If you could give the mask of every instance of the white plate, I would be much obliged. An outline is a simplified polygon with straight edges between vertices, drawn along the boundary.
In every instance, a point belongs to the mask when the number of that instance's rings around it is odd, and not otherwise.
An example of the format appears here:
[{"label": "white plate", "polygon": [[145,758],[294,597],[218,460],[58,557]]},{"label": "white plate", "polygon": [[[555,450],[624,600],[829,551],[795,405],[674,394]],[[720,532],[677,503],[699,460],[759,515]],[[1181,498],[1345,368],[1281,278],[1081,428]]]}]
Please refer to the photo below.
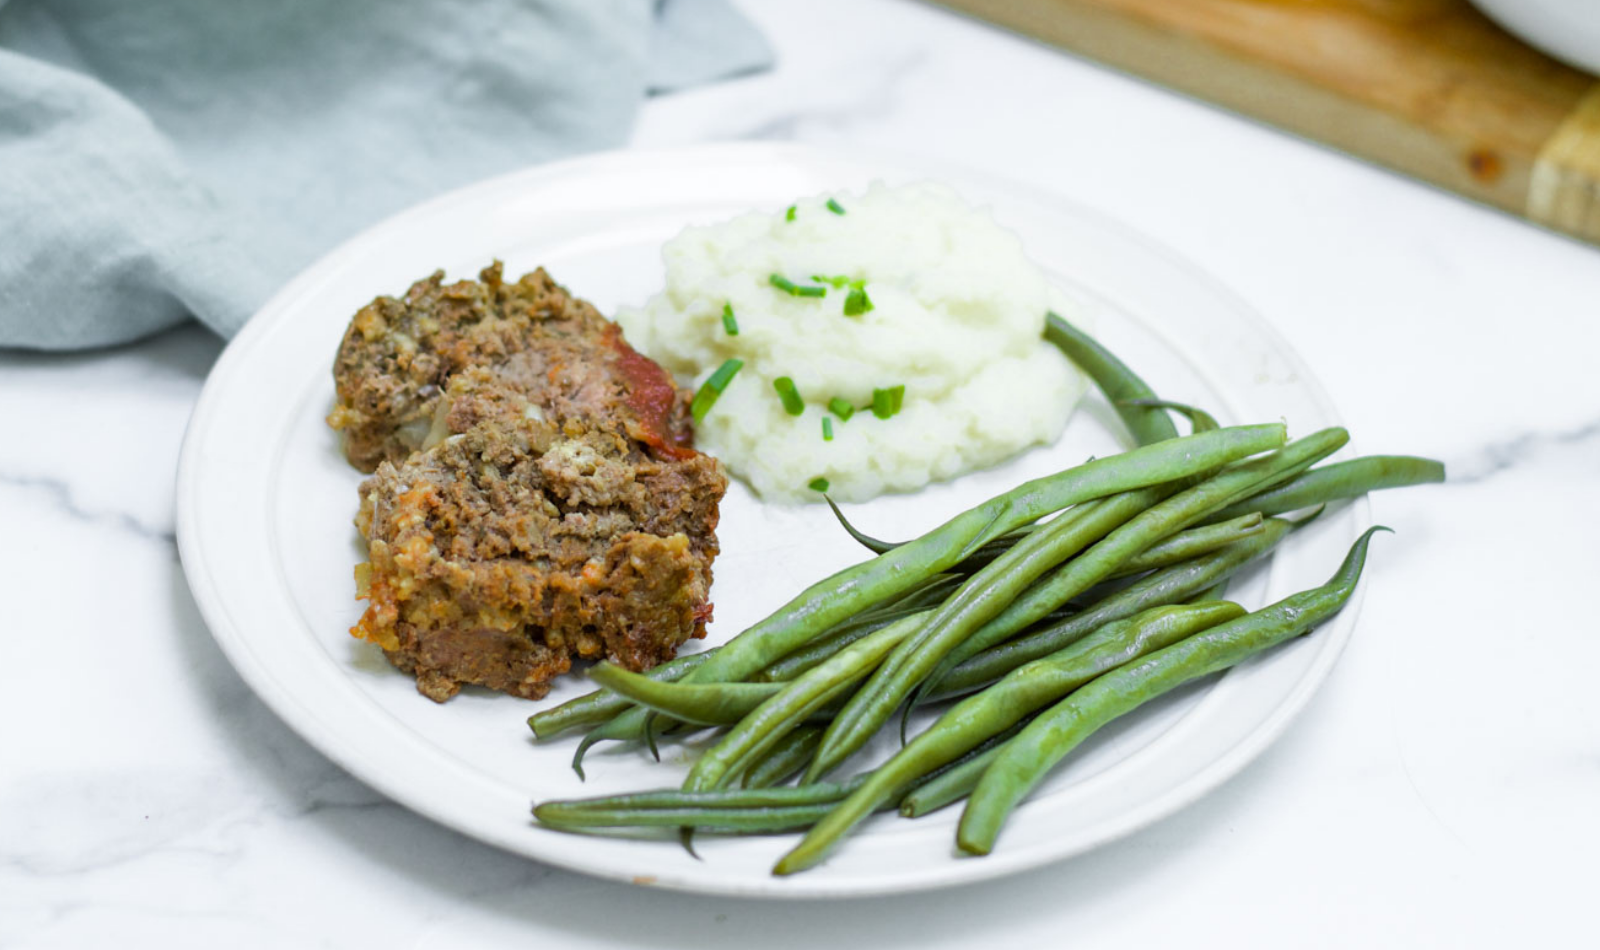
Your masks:
[{"label": "white plate", "polygon": [[[570,676],[540,705],[471,688],[443,707],[426,700],[371,647],[346,633],[359,614],[350,569],[362,557],[351,522],[361,476],[345,464],[322,418],[332,402],[331,360],[350,315],[377,294],[396,294],[437,267],[464,278],[499,256],[513,275],[539,264],[603,310],[642,300],[661,283],[658,246],[687,223],[715,221],[752,207],[778,209],[800,196],[882,180],[942,179],[1021,234],[1028,252],[1095,315],[1098,335],[1167,397],[1209,406],[1224,422],[1286,419],[1299,435],[1337,422],[1334,410],[1299,358],[1238,300],[1165,250],[1079,207],[978,176],[899,160],[755,143],[600,155],[533,169],[462,189],[388,220],[329,254],[270,300],[224,352],[207,382],[186,436],[177,487],[178,538],[191,589],[220,646],[258,695],[308,741],[367,783],[422,814],[485,842],[546,862],[601,876],[692,891],[783,897],[843,896],[923,889],[1005,874],[1084,851],[1172,813],[1236,772],[1272,740],[1324,679],[1353,628],[1356,602],[1315,635],[1154,704],[1094,737],[1013,817],[992,857],[958,857],[952,845],[956,808],[914,822],[882,815],[864,826],[824,867],[783,880],[767,873],[794,838],[701,838],[698,862],[669,840],[578,836],[542,829],[529,818],[531,800],[674,785],[684,770],[681,746],[660,766],[636,749],[594,752],[585,785],[566,766],[576,740],[534,744],[523,722],[528,713],[583,692],[583,679]],[[820,507],[765,507],[735,484],[723,506],[710,643],[727,639],[813,581],[863,556]],[[855,507],[860,524],[882,537],[910,536],[1021,480],[1117,450],[1113,416],[1096,394],[1077,412],[1059,444],[956,482]],[[1235,582],[1234,594],[1252,607],[1325,580],[1370,516],[1357,502],[1290,538],[1266,569]]]}]

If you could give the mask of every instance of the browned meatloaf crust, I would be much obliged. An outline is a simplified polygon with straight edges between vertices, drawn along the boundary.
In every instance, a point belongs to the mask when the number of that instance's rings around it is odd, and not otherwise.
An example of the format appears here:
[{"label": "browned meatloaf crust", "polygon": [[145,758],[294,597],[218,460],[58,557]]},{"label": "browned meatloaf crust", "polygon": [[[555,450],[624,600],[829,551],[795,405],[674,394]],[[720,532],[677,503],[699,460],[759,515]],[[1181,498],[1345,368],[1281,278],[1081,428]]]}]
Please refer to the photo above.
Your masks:
[{"label": "browned meatloaf crust", "polygon": [[687,458],[693,455],[688,393],[677,391],[661,367],[630,349],[617,327],[586,302],[571,295],[540,268],[511,284],[504,282],[499,261],[482,271],[479,280],[444,284],[442,271],[414,284],[403,299],[380,297],[354,315],[335,361],[336,404],[327,421],[343,434],[346,456],[357,469],[371,473],[384,460],[399,463],[424,444],[435,427],[440,394],[452,375],[469,366],[489,368],[509,386],[519,389],[557,421],[577,415],[618,423],[659,457]]},{"label": "browned meatloaf crust", "polygon": [[[498,265],[483,272],[484,283],[441,287],[438,275],[414,285],[405,302],[419,301],[417,312],[382,298],[356,315],[336,367],[341,399],[335,417],[348,408],[344,429],[353,460],[382,459],[363,486],[357,525],[368,540],[369,561],[357,567],[358,592],[370,605],[352,633],[377,643],[396,666],[415,675],[419,692],[441,702],[467,682],[535,699],[577,658],[606,658],[636,671],[671,658],[682,641],[704,635],[719,502],[727,484],[718,461],[689,449],[687,423],[677,416],[683,400],[659,367],[628,349],[615,326],[536,272],[516,284],[535,293],[518,295],[499,282]],[[420,340],[461,348],[469,338],[477,348],[466,362],[438,360]],[[412,452],[402,431],[424,411],[429,422]],[[344,398],[346,391],[371,396],[360,411]],[[438,319],[441,312],[478,314],[479,319]],[[423,364],[438,370],[430,384],[415,369]],[[491,337],[460,330],[494,324]],[[488,338],[505,344],[488,357]]]}]

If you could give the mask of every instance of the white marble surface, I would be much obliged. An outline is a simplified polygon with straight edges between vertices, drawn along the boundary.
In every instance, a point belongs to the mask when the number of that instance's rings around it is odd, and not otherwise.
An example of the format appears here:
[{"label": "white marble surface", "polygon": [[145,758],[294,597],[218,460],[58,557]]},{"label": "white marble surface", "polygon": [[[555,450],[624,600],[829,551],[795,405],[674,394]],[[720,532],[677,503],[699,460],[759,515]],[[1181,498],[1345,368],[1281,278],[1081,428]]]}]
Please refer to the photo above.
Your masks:
[{"label": "white marble surface", "polygon": [[1155,945],[1158,941],[1245,946],[1592,946],[1597,929],[1588,905],[1600,876],[1600,632],[1585,599],[1600,572],[1600,374],[1595,373],[1600,252],[997,31],[911,2],[747,2],[783,57],[777,72],[650,103],[634,138],[642,146],[754,137],[900,148],[1003,173],[1099,208],[1185,253],[1265,313],[1310,360],[1365,450],[1435,454],[1452,466],[1448,487],[1374,497],[1375,516],[1401,533],[1380,552],[1357,637],[1319,696],[1277,745],[1208,799],[1131,838],[1055,867],[966,890],[822,905],[687,897],[591,880],[501,854],[388,803],[307,747],[252,696],[213,645],[186,588],[173,541],[171,482],[185,418],[220,345],[197,329],[181,330],[121,351],[64,357],[0,354],[0,413],[14,428],[0,446],[0,576],[6,683],[0,702],[0,946],[444,946],[663,947]]}]

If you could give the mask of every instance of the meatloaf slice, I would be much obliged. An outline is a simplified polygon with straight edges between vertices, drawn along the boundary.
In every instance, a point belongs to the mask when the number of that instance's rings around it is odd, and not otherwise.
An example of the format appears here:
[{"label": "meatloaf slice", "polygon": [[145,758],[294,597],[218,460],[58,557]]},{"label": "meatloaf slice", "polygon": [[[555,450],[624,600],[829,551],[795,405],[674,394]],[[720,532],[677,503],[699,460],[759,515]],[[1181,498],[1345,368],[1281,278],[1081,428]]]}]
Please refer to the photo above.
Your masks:
[{"label": "meatloaf slice", "polygon": [[606,658],[636,671],[669,659],[687,638],[704,636],[718,510],[727,483],[717,460],[697,453],[660,459],[618,427],[576,415],[557,421],[492,366],[455,372],[436,408],[440,441],[399,461],[383,460],[362,487],[357,525],[368,540],[369,561],[357,568],[358,592],[370,605],[352,633],[377,643],[396,666],[415,675],[419,692],[442,703],[465,682],[530,698],[541,698],[575,658]]},{"label": "meatloaf slice", "polygon": [[371,472],[384,460],[398,464],[436,435],[439,398],[453,375],[470,366],[491,369],[508,386],[522,392],[556,423],[579,416],[589,424],[619,426],[657,458],[686,459],[693,455],[688,393],[679,392],[661,367],[632,350],[617,327],[586,302],[570,295],[541,268],[507,284],[498,260],[480,273],[480,280],[444,284],[442,271],[415,283],[403,298],[379,297],[354,315],[335,360],[336,404],[327,422],[342,433],[347,458],[360,471]]}]

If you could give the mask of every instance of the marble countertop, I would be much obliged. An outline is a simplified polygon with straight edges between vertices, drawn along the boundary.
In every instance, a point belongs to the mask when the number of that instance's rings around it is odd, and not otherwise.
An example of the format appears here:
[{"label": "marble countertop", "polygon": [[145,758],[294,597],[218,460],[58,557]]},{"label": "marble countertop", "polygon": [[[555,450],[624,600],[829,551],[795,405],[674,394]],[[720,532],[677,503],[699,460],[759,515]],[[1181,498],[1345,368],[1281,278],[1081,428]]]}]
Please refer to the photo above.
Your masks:
[{"label": "marble countertop", "polygon": [[1600,632],[1578,599],[1600,576],[1600,372],[1600,252],[1211,108],[961,18],[902,0],[747,2],[782,58],[775,72],[649,102],[634,136],[639,147],[731,139],[780,139],[908,150],[1000,173],[1097,208],[1185,254],[1269,318],[1314,367],[1366,452],[1416,452],[1448,461],[1448,486],[1373,498],[1375,518],[1400,530],[1369,585],[1360,630],[1329,681],[1279,743],[1210,797],[1151,828],[1071,862],[955,891],[819,905],[691,897],[593,880],[511,856],[457,835],[379,797],[303,743],[249,692],[211,641],[186,587],[173,538],[172,476],[187,415],[221,344],[193,327],[112,352],[67,356],[0,354],[0,415],[14,427],[0,449],[6,686],[0,699],[0,946],[450,946],[663,947],[1152,945],[1198,940],[1240,946],[1571,946],[1593,938],[1594,855],[1600,851]]}]

